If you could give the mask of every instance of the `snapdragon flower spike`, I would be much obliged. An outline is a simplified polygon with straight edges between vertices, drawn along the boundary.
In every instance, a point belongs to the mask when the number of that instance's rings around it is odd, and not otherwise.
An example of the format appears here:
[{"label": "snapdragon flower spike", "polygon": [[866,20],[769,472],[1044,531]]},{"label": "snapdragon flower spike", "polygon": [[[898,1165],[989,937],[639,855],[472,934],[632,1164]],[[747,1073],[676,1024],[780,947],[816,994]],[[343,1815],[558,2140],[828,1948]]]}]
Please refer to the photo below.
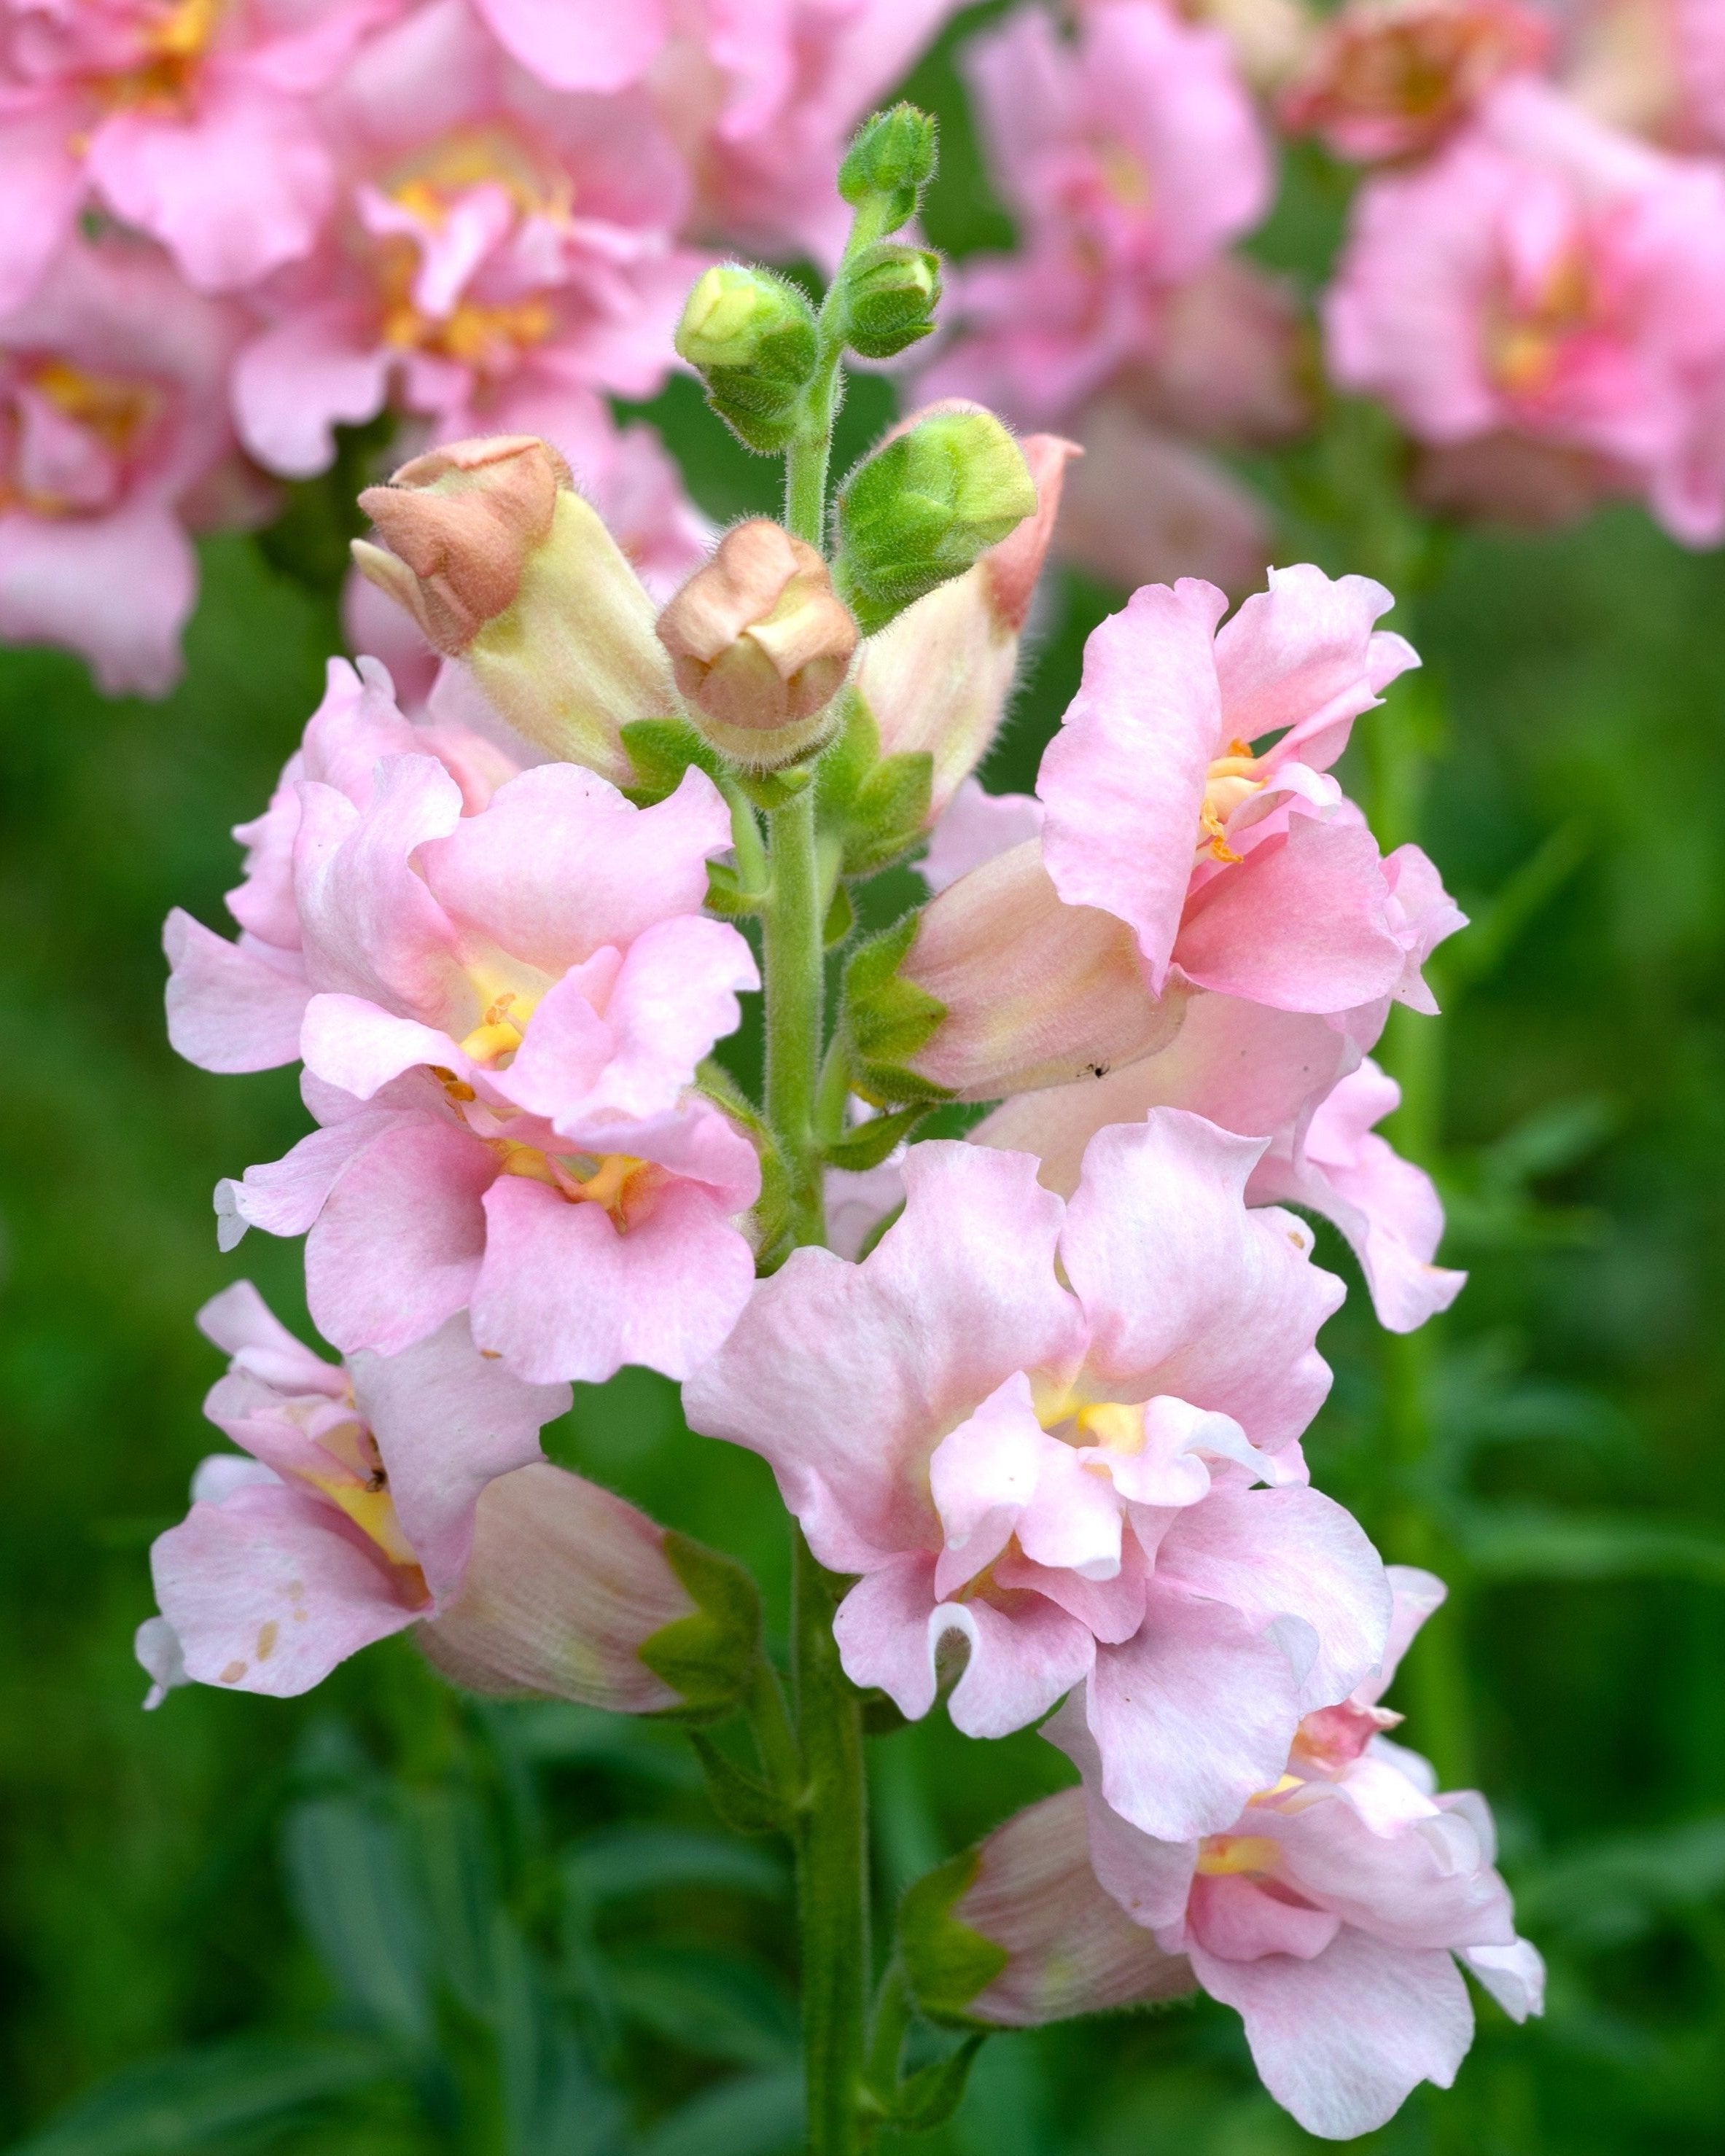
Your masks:
[{"label": "snapdragon flower spike", "polygon": [[1083,1678],[1110,1799],[1147,1830],[1177,1836],[1216,1830],[1280,1773],[1300,1713],[1343,1699],[1381,1658],[1390,1608],[1381,1563],[1347,1513],[1307,1486],[1297,1440],[1329,1387],[1314,1336],[1340,1297],[1339,1284],[1310,1265],[1310,1232],[1287,1214],[1244,1209],[1243,1190],[1261,1148],[1177,1111],[1094,1139],[1078,1191],[1066,1204],[1038,1186],[1034,1158],[950,1142],[914,1145],[905,1158],[906,1209],[862,1265],[804,1249],[758,1289],[730,1338],[685,1388],[691,1425],[762,1453],[821,1563],[862,1577],[840,1607],[835,1626],[846,1672],[919,1717],[935,1703],[941,1642],[955,1634],[969,1649],[949,1710],[966,1734],[999,1736],[1032,1721]]},{"label": "snapdragon flower spike", "polygon": [[457,1316],[399,1358],[363,1354],[334,1366],[305,1348],[275,1319],[250,1282],[240,1281],[203,1306],[199,1327],[234,1359],[206,1400],[205,1413],[243,1452],[214,1455],[198,1470],[188,1519],[156,1539],[151,1560],[162,1616],[140,1647],[147,1661],[193,1681],[286,1697],[306,1691],[359,1647],[434,1615],[461,1587],[473,1543],[476,1507],[490,1483],[540,1458],[539,1429],[569,1408],[569,1388],[526,1383],[475,1348],[465,1317]]},{"label": "snapdragon flower spike", "polygon": [[255,1224],[277,1234],[307,1233],[307,1290],[314,1320],[342,1349],[398,1354],[471,1306],[475,1339],[530,1381],[602,1378],[632,1361],[682,1377],[723,1337],[749,1292],[754,1253],[737,1220],[760,1193],[760,1162],[751,1141],[693,1086],[698,1065],[739,1017],[736,993],[758,984],[753,957],[734,928],[701,916],[709,857],[731,843],[729,814],[710,779],[692,769],[671,799],[638,811],[596,774],[571,763],[541,764],[505,780],[472,815],[445,763],[429,753],[368,754],[371,729],[404,726],[373,676],[371,696],[346,700],[314,721],[319,761],[344,764],[350,786],[301,777],[291,840],[291,886],[269,894],[296,928],[231,950],[181,915],[169,924],[176,1043],[209,1068],[238,1069],[303,1058],[306,1100],[322,1127],[278,1163],[254,1168],[217,1193],[226,1245]]},{"label": "snapdragon flower spike", "polygon": [[1041,846],[1048,873],[1063,901],[1110,912],[1133,929],[1155,993],[1176,973],[1192,985],[1285,1010],[1340,1014],[1402,1001],[1419,1010],[1436,1009],[1419,970],[1437,941],[1462,924],[1424,854],[1409,845],[1383,860],[1369,829],[1330,773],[1357,718],[1418,657],[1402,637],[1372,629],[1392,595],[1367,578],[1334,579],[1305,564],[1276,571],[1218,632],[1228,602],[1218,589],[1193,579],[1141,588],[1088,640],[1081,686],[1043,759],[1037,790],[1046,812]]},{"label": "snapdragon flower spike", "polygon": [[1516,1935],[1511,1898],[1496,1869],[1494,1822],[1477,1792],[1439,1793],[1429,1765],[1382,1734],[1401,1719],[1377,1704],[1409,1638],[1444,1592],[1430,1573],[1392,1567],[1397,1609],[1383,1670],[1342,1702],[1302,1720],[1283,1774],[1254,1795],[1224,1831],[1181,1841],[1153,1840],[1120,1818],[1103,1796],[1105,1769],[1076,1702],[1062,1709],[1046,1731],[1084,1774],[1090,1858],[1102,1886],[1166,1953],[1184,1955],[1198,1984],[1241,2014],[1256,2066],[1271,2094],[1311,2133],[1347,2139],[1384,2124],[1421,2079],[1449,2087],[1471,2041],[1474,2016],[1458,1964],[1471,1972],[1516,2021],[1542,2010],[1543,1966],[1535,1948]]}]

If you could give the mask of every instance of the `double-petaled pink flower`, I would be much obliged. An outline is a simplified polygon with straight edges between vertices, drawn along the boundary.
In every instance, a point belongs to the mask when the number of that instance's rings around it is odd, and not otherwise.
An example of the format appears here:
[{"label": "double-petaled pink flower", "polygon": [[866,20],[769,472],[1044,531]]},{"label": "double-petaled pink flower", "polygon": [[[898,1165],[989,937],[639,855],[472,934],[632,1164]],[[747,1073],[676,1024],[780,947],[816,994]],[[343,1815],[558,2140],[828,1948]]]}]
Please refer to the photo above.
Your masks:
[{"label": "double-petaled pink flower", "polygon": [[996,1736],[1027,1724],[1083,1680],[1110,1801],[1149,1832],[1178,1836],[1217,1830],[1280,1772],[1301,1712],[1343,1699],[1380,1661],[1390,1610],[1383,1566],[1350,1517],[1307,1486],[1297,1441],[1330,1383],[1314,1336],[1340,1297],[1339,1284],[1310,1265],[1310,1232],[1286,1213],[1245,1209],[1243,1190],[1262,1146],[1166,1111],[1094,1139],[1078,1190],[1065,1204],[1038,1185],[1034,1158],[945,1142],[912,1147],[904,1163],[906,1209],[862,1265],[806,1249],[759,1287],[729,1341],[685,1389],[692,1426],[761,1452],[821,1563],[860,1578],[835,1623],[846,1671],[918,1717],[935,1702],[942,1642],[955,1634],[969,1647],[950,1712],[968,1734]]},{"label": "double-petaled pink flower", "polygon": [[206,1067],[236,1070],[303,1059],[306,1101],[322,1127],[277,1164],[254,1168],[217,1194],[226,1243],[255,1224],[278,1234],[307,1233],[307,1299],[320,1330],[342,1350],[399,1353],[469,1308],[476,1341],[531,1382],[605,1377],[626,1361],[683,1376],[721,1341],[749,1293],[754,1253],[738,1222],[760,1191],[754,1146],[695,1086],[698,1065],[738,1020],[737,991],[758,985],[753,957],[734,927],[702,916],[708,859],[731,843],[729,814],[712,781],[693,769],[668,801],[639,811],[597,774],[572,763],[540,764],[498,783],[497,755],[469,737],[418,736],[394,711],[377,671],[362,686],[342,670],[308,732],[304,767],[255,828],[248,881],[232,902],[247,932],[232,946],[178,912],[169,921],[171,1031],[180,1050]]}]

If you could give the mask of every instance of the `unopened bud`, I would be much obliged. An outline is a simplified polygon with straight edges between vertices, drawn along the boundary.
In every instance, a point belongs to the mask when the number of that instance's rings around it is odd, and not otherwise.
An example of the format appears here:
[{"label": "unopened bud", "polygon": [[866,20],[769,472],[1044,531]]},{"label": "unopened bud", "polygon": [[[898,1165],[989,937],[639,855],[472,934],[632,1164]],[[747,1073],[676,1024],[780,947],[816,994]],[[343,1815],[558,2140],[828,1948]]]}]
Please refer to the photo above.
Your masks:
[{"label": "unopened bud", "polygon": [[1015,1815],[973,1850],[919,1881],[907,1893],[900,1918],[899,1951],[918,2003],[931,2019],[950,2024],[1021,2029],[1130,2005],[1172,1999],[1196,1988],[1186,1956],[1167,1953],[1104,1891],[1090,1864],[1084,1792],[1074,1788],[1060,1792]]},{"label": "unopened bud", "polygon": [[837,175],[838,192],[847,203],[859,209],[873,198],[881,211],[880,230],[893,231],[915,214],[921,193],[933,178],[936,168],[938,129],[935,118],[906,102],[872,116],[857,131]]},{"label": "unopened bud", "polygon": [[750,1681],[758,1650],[758,1605],[752,1584],[734,1563],[666,1531],[620,1498],[559,1467],[541,1461],[490,1482],[479,1499],[472,1550],[459,1594],[416,1635],[429,1659],[453,1681],[488,1695],[552,1697],[626,1713],[674,1712],[704,1717],[734,1704]]},{"label": "unopened bud", "polygon": [[674,340],[677,352],[703,377],[712,407],[748,447],[769,454],[781,450],[794,434],[799,403],[816,369],[817,332],[810,302],[795,285],[761,268],[725,263],[705,271],[689,294]]},{"label": "unopened bud", "polygon": [[713,744],[746,763],[770,768],[802,755],[830,730],[832,705],[846,677],[857,640],[857,624],[832,591],[827,566],[817,551],[768,519],[753,519],[728,531],[713,557],[687,582],[659,616],[657,633],[672,657],[677,685]]},{"label": "unopened bud", "polygon": [[837,587],[867,633],[877,631],[923,595],[965,572],[982,552],[1000,542],[1038,507],[1037,491],[1022,452],[999,419],[978,407],[938,408],[910,429],[890,437],[850,475],[838,495],[839,557],[836,572]]},{"label": "unopened bud", "polygon": [[932,332],[941,293],[940,258],[930,251],[888,240],[863,251],[845,274],[843,297],[847,343],[865,358],[890,358]]},{"label": "unopened bud", "polygon": [[1161,998],[1151,993],[1135,938],[1122,923],[1097,909],[1063,905],[1043,865],[1040,842],[1032,839],[963,875],[897,929],[856,953],[847,978],[845,1023],[859,1091],[885,1101],[945,1096],[979,1101],[1105,1075],[1111,1069],[1155,1055],[1172,1040],[1183,1019],[1187,992],[1173,984]]},{"label": "unopened bud", "polygon": [[393,552],[360,540],[352,551],[362,573],[410,613],[438,650],[464,663],[487,701],[515,732],[556,757],[589,765],[616,785],[632,784],[635,773],[619,731],[627,722],[674,716],[677,702],[667,655],[652,632],[656,606],[598,514],[573,488],[566,465],[551,446],[533,437],[502,437],[451,444],[403,465],[388,485],[368,489],[359,499]]}]

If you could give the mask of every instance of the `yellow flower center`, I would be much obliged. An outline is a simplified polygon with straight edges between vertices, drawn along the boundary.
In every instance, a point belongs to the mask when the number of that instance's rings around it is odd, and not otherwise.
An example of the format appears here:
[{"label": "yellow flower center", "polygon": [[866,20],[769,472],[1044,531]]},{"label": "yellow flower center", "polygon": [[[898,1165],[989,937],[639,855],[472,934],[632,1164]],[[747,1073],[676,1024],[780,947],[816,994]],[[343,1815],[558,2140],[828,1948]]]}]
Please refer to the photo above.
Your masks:
[{"label": "yellow flower center", "polygon": [[1571,247],[1552,266],[1530,304],[1505,309],[1486,321],[1486,355],[1488,372],[1495,384],[1511,396],[1532,398],[1547,391],[1555,377],[1567,340],[1594,322],[1596,314],[1595,295],[1586,260],[1578,248]]},{"label": "yellow flower center", "polygon": [[[91,372],[56,356],[29,362],[20,371],[23,385],[90,437],[112,459],[121,461],[131,455],[140,436],[156,418],[162,409],[162,393],[151,384],[126,377]],[[18,507],[34,516],[50,518],[80,515],[110,506],[108,501],[90,503],[39,485],[25,485],[15,469],[10,475],[0,470],[0,511]]]},{"label": "yellow flower center", "polygon": [[1222,1835],[1206,1838],[1201,1845],[1196,1869],[1202,1876],[1263,1876],[1274,1871],[1280,1846],[1274,1840],[1263,1836]]},{"label": "yellow flower center", "polygon": [[1263,788],[1267,781],[1259,774],[1261,761],[1253,755],[1249,744],[1234,740],[1225,755],[1213,761],[1208,768],[1199,820],[1202,834],[1197,844],[1201,853],[1207,848],[1215,860],[1226,864],[1237,862],[1243,857],[1227,845],[1226,833],[1228,819],[1240,803]]},{"label": "yellow flower center", "polygon": [[[108,110],[145,107],[171,113],[183,113],[188,107],[200,64],[217,33],[229,0],[171,0],[141,27],[141,57],[135,66],[97,79],[91,86],[102,105]],[[81,139],[72,144],[75,151],[84,147]]]},{"label": "yellow flower center", "polygon": [[393,1563],[419,1572],[418,1558],[400,1526],[377,1446],[369,1431],[357,1419],[320,1436],[321,1449],[332,1458],[327,1471],[301,1471],[301,1478],[322,1492],[365,1533]]}]

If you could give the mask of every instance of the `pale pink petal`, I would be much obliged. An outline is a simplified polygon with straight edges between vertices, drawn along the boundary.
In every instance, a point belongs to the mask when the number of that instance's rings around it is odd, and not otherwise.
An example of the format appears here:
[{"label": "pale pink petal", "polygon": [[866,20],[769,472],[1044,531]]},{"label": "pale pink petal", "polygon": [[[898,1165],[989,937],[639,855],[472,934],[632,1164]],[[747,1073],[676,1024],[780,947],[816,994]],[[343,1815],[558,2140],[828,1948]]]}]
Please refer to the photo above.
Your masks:
[{"label": "pale pink petal", "polygon": [[308,1134],[279,1162],[251,1166],[240,1179],[224,1178],[217,1187],[214,1203],[218,1215],[219,1246],[225,1251],[235,1246],[250,1225],[283,1236],[304,1234],[316,1219],[333,1184],[352,1160],[379,1134],[397,1126],[404,1119],[389,1110],[368,1111],[354,1102],[355,1113]]},{"label": "pale pink petal", "polygon": [[187,1675],[195,1681],[285,1698],[305,1692],[356,1650],[414,1622],[425,1605],[414,1600],[409,1580],[334,1507],[310,1492],[279,1485],[240,1489],[221,1505],[196,1504],[184,1522],[157,1538],[151,1555],[157,1602],[180,1641]]},{"label": "pale pink petal", "polygon": [[394,1017],[359,997],[337,993],[313,995],[306,1005],[298,1048],[310,1072],[358,1100],[369,1101],[384,1086],[416,1065],[466,1066],[466,1060],[447,1034],[409,1019]]},{"label": "pale pink petal", "polygon": [[1509,1896],[1465,1816],[1452,1808],[1417,1817],[1394,1834],[1377,1833],[1338,1789],[1319,1789],[1313,1801],[1282,1813],[1264,1806],[1263,1820],[1251,1822],[1280,1847],[1280,1876],[1305,1899],[1338,1913],[1346,1922],[1393,1944],[1415,1948],[1511,1945],[1515,1935]]},{"label": "pale pink petal", "polygon": [[970,1641],[969,1660],[947,1705],[953,1722],[964,1734],[977,1738],[1002,1737],[1032,1723],[1089,1674],[1098,1652],[1090,1629],[1039,1594],[998,1593],[963,1603],[942,1603],[931,1620],[931,1642],[943,1633],[960,1632]]},{"label": "pale pink petal", "polygon": [[1341,1928],[1341,1919],[1331,1912],[1292,1903],[1266,1892],[1249,1876],[1228,1874],[1214,1876],[1199,1876],[1193,1881],[1187,1915],[1187,1943],[1230,1962],[1254,1961],[1274,1953],[1309,1962],[1328,1946]]},{"label": "pale pink petal", "polygon": [[1513,2020],[1518,2022],[1544,2011],[1545,1965],[1537,1949],[1527,1941],[1518,1939],[1511,1945],[1468,1948],[1461,1951],[1461,1961]]},{"label": "pale pink petal", "polygon": [[1392,926],[1406,953],[1403,974],[1393,992],[1398,1000],[1428,1014],[1436,1014],[1439,1004],[1422,975],[1422,967],[1438,944],[1467,925],[1467,919],[1448,894],[1435,866],[1418,846],[1409,844],[1399,848],[1384,860],[1383,870],[1391,894]]},{"label": "pale pink petal", "polygon": [[222,1073],[265,1070],[298,1060],[301,1025],[310,993],[295,955],[279,952],[243,935],[237,943],[216,935],[178,907],[167,916],[163,943],[171,968],[166,994],[168,1039],[177,1052],[202,1069]]},{"label": "pale pink petal", "polygon": [[1088,1367],[1122,1399],[1167,1394],[1233,1418],[1254,1445],[1271,1451],[1301,1434],[1327,1392],[1331,1374],[1314,1344],[1318,1328],[1341,1300],[1341,1283],[1310,1264],[1310,1230],[1278,1209],[1246,1210],[1243,1195],[1262,1142],[1240,1138],[1183,1111],[1157,1108],[1142,1125],[1108,1127],[1090,1140],[1080,1187],[1069,1204],[1060,1245],[1063,1263],[1092,1331]]},{"label": "pale pink petal", "polygon": [[549,7],[542,0],[473,0],[478,13],[513,59],[554,90],[614,92],[640,79],[663,46],[668,30],[662,0],[564,0]]},{"label": "pale pink petal", "polygon": [[323,1393],[339,1399],[346,1394],[343,1373],[303,1345],[272,1313],[251,1281],[240,1280],[219,1293],[197,1311],[195,1322],[205,1337],[234,1358],[234,1367],[280,1391],[290,1393]]},{"label": "pale pink petal", "polygon": [[497,1162],[484,1143],[450,1122],[425,1117],[394,1118],[340,1174],[309,1232],[305,1255],[307,1305],[321,1333],[346,1353],[368,1347],[384,1355],[398,1353],[435,1332],[471,1300],[486,1244],[481,1196],[497,1173]]},{"label": "pale pink petal", "polygon": [[846,1674],[857,1686],[883,1690],[909,1719],[919,1719],[932,1707],[937,1691],[935,1608],[933,1558],[921,1553],[891,1558],[857,1582],[842,1602],[834,1618],[834,1634]]},{"label": "pale pink petal", "polygon": [[921,1482],[932,1445],[1017,1369],[1073,1373],[1084,1338],[1077,1306],[1056,1281],[1053,1262],[1061,1207],[1036,1184],[1034,1159],[942,1142],[914,1146],[905,1158],[906,1210],[861,1266],[826,1252],[801,1249],[757,1289],[730,1340],[686,1388],[685,1409],[693,1428],[762,1452],[821,1562],[840,1571],[865,1571],[903,1550],[939,1548],[939,1522]]},{"label": "pale pink petal", "polygon": [[342,303],[331,303],[294,314],[260,334],[237,356],[231,390],[235,425],[246,448],[265,467],[286,477],[308,477],[327,468],[336,454],[335,427],[363,424],[381,410],[388,392],[390,354],[377,343],[360,312]]},{"label": "pale pink petal", "polygon": [[1110,911],[1134,927],[1158,994],[1166,979],[1185,901],[1209,764],[1219,751],[1222,711],[1213,652],[1213,632],[1227,603],[1223,593],[1207,583],[1185,578],[1173,587],[1146,586],[1088,639],[1080,689],[1043,759],[1037,791],[1046,808],[1043,860],[1063,901]]},{"label": "pale pink petal", "polygon": [[1223,1960],[1195,1946],[1189,1949],[1194,1971],[1206,1991],[1241,2012],[1256,2069],[1270,2093],[1309,2132],[1331,2140],[1352,2138],[1386,2123],[1419,2081],[1449,2088],[1472,2040],[1473,2018],[1465,1984],[1447,1952],[1397,1948],[1346,1926],[1324,1953],[1309,1963],[1280,1955],[1244,1963]]},{"label": "pale pink petal", "polygon": [[1203,1503],[1181,1512],[1158,1546],[1156,1578],[1235,1608],[1256,1632],[1274,1630],[1291,1653],[1302,1712],[1343,1700],[1383,1660],[1391,1613],[1391,1593],[1381,1560],[1358,1525],[1341,1507],[1310,1488],[1285,1487],[1274,1490],[1215,1489]]},{"label": "pale pink petal", "polygon": [[1102,1758],[1087,1718],[1088,1693],[1075,1691],[1042,1727],[1041,1734],[1065,1753],[1081,1774],[1090,1859],[1099,1881],[1118,1905],[1143,1927],[1177,1935],[1182,1924],[1199,1852],[1197,1840],[1158,1840],[1140,1830],[1106,1803],[1102,1793],[1104,1774]]},{"label": "pale pink petal", "polygon": [[1190,1841],[1230,1825],[1252,1794],[1272,1785],[1282,1774],[1299,1715],[1295,1686],[1285,1656],[1273,1639],[1256,1632],[1238,1612],[1223,1604],[1189,1599],[1158,1580],[1152,1583],[1144,1625],[1130,1642],[1099,1648],[1086,1698],[1087,1721],[1101,1759],[1100,1791],[1107,1804],[1143,1832],[1166,1842]]},{"label": "pale pink petal", "polygon": [[134,1637],[135,1656],[152,1681],[142,1704],[146,1712],[160,1707],[170,1691],[189,1682],[178,1635],[166,1620],[157,1615],[146,1620],[137,1626]]},{"label": "pale pink petal", "polygon": [[620,1233],[603,1206],[569,1200],[542,1183],[503,1175],[485,1194],[487,1248],[471,1296],[475,1337],[487,1352],[502,1355],[520,1376],[538,1384],[564,1378],[600,1383],[627,1363],[639,1364],[685,1379],[720,1347],[744,1309],[754,1280],[754,1255],[747,1240],[708,1191],[692,1183],[670,1180]]},{"label": "pale pink petal", "polygon": [[[198,566],[190,543],[170,510],[160,501],[137,497],[108,516],[46,520],[17,513],[0,516],[0,637],[16,643],[47,642],[83,656],[105,694],[160,696],[173,685],[181,673],[180,633],[193,611],[198,588]],[[92,604],[91,593],[101,593],[101,603]]]},{"label": "pale pink petal", "polygon": [[1215,649],[1225,732],[1248,745],[1274,732],[1283,733],[1277,747],[1284,755],[1298,747],[1301,761],[1318,770],[1328,769],[1346,747],[1352,721],[1377,701],[1383,687],[1419,660],[1402,638],[1388,633],[1374,634],[1373,624],[1394,603],[1392,593],[1370,578],[1349,575],[1333,581],[1311,564],[1269,569],[1266,591],[1249,596],[1218,634]]},{"label": "pale pink petal", "polygon": [[540,1429],[569,1409],[571,1396],[567,1385],[531,1385],[475,1348],[466,1315],[456,1315],[427,1339],[391,1358],[362,1352],[353,1358],[353,1396],[375,1439],[402,1530],[418,1558],[431,1592],[440,1602],[456,1591],[471,1547],[475,1507],[487,1482],[541,1457]]},{"label": "pale pink petal", "polygon": [[940,892],[971,870],[1040,834],[1046,814],[1042,804],[1032,795],[988,793],[974,778],[965,778],[935,829],[919,868],[931,891]]},{"label": "pale pink petal", "polygon": [[930,1495],[940,1517],[944,1543],[935,1575],[935,1594],[944,1600],[996,1559],[1006,1548],[1036,1492],[1046,1435],[1036,1414],[1028,1379],[1020,1372],[1006,1379],[967,1420],[943,1437],[932,1453],[928,1469]]},{"label": "pale pink petal", "polygon": [[1387,1691],[1410,1645],[1426,1620],[1442,1606],[1449,1594],[1445,1583],[1427,1569],[1400,1564],[1391,1564],[1385,1568],[1392,1592],[1392,1616],[1382,1666],[1375,1678],[1358,1689],[1356,1696],[1362,1704],[1374,1704]]},{"label": "pale pink petal", "polygon": [[85,187],[80,163],[68,148],[68,136],[76,129],[75,110],[50,95],[51,100],[33,108],[23,102],[0,123],[0,199],[6,203],[6,216],[0,219],[0,313],[8,312],[29,298],[70,230]]}]

